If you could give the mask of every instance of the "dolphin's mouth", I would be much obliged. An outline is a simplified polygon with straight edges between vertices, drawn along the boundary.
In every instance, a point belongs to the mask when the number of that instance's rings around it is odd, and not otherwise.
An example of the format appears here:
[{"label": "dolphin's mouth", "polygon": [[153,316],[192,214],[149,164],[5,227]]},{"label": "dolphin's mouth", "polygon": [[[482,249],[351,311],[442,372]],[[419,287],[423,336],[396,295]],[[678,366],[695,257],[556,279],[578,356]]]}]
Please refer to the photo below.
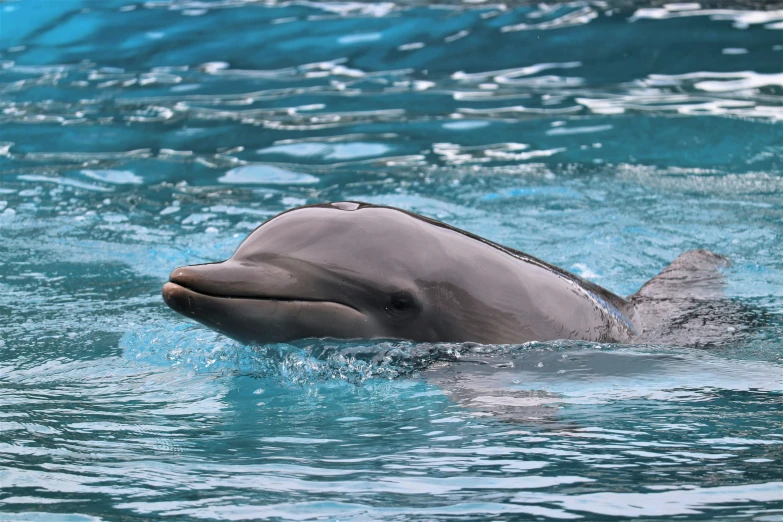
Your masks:
[{"label": "dolphin's mouth", "polygon": [[[300,297],[270,296],[236,295],[224,295],[206,292],[178,282],[171,280],[164,285],[162,293],[165,303],[175,310],[179,310],[182,307],[177,305],[178,300],[175,298],[179,294],[194,294],[212,299],[241,300],[287,303],[293,304],[298,303],[318,303],[343,306],[357,312],[361,311],[351,305],[340,301]],[[192,301],[192,297],[188,296],[190,301]]]}]

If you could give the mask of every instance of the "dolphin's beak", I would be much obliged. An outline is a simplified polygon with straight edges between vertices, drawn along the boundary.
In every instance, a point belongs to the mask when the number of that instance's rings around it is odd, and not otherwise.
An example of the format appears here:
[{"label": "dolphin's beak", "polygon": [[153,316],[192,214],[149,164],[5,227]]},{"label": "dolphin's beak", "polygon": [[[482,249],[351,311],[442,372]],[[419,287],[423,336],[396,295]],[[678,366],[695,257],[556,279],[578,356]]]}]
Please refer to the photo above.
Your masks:
[{"label": "dolphin's beak", "polygon": [[242,278],[242,271],[232,270],[225,262],[217,263],[179,267],[170,273],[169,280],[162,288],[162,296],[165,303],[174,310],[182,314],[192,316],[198,315],[197,302],[198,296],[229,297],[247,296],[250,289],[241,279],[249,279],[246,274]]},{"label": "dolphin's beak", "polygon": [[204,293],[202,289],[208,279],[204,277],[203,270],[199,270],[198,265],[194,267],[179,267],[172,272],[169,277],[169,282],[165,283],[162,289],[162,296],[165,303],[171,308],[177,312],[184,315],[194,317],[198,314],[196,307],[196,301],[194,298],[199,294]]},{"label": "dolphin's beak", "polygon": [[162,287],[162,296],[165,303],[176,312],[191,318],[242,342],[285,342],[295,339],[311,337],[347,337],[367,337],[369,330],[366,316],[354,307],[318,294],[314,284],[302,285],[291,271],[272,265],[230,260],[220,263],[179,267],[171,273],[170,280]]},{"label": "dolphin's beak", "polygon": [[192,312],[188,313],[192,308],[194,304],[192,298],[188,298],[188,292],[186,288],[178,284],[170,282],[167,282],[163,287],[162,292],[162,296],[165,303],[174,310],[182,314],[188,315],[192,315]]},{"label": "dolphin's beak", "polygon": [[222,262],[179,267],[172,271],[169,277],[169,282],[206,295],[224,296],[247,295],[248,289],[247,284],[252,278],[252,269],[242,267],[226,261]]},{"label": "dolphin's beak", "polygon": [[285,288],[287,284],[294,280],[293,274],[289,271],[268,263],[239,262],[232,260],[222,262],[179,267],[170,273],[169,282],[201,294],[215,297],[252,298],[288,297],[292,292],[291,288]]}]

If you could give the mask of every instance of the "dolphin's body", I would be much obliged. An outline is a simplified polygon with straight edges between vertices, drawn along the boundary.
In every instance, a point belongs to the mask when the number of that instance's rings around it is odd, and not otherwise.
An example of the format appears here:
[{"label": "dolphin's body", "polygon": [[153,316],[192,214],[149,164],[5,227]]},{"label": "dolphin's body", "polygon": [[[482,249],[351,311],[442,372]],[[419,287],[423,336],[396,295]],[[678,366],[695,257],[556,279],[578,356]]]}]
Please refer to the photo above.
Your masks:
[{"label": "dolphin's body", "polygon": [[371,339],[402,339],[420,342],[472,342],[500,344],[567,339],[601,342],[646,342],[688,344],[706,344],[722,340],[731,329],[720,323],[713,327],[703,318],[715,319],[714,304],[722,294],[719,268],[727,264],[725,258],[701,249],[684,253],[628,300],[538,259],[429,218],[395,208],[355,202],[342,202],[307,206],[289,210],[267,221],[250,234],[228,261],[182,267],[174,270],[163,288],[164,301],[176,311],[239,341],[262,343],[285,342],[306,338]]}]

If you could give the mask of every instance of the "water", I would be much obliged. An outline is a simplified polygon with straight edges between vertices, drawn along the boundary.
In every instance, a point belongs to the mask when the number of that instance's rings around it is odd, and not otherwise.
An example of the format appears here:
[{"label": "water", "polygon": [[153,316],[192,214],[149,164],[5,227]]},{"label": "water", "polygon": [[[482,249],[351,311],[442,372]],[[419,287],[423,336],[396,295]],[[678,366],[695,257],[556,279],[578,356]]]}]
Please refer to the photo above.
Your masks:
[{"label": "water", "polygon": [[[783,520],[783,431],[781,425],[783,274],[783,11],[749,5],[588,4],[390,3],[111,1],[42,1],[0,3],[0,405],[0,520],[282,519],[283,520],[614,519]],[[760,314],[741,342],[715,349],[557,343],[504,346],[310,342],[247,348],[190,323],[163,306],[159,289],[174,266],[225,259],[249,231],[272,215],[300,204],[343,199],[365,200],[414,210],[545,259],[621,294],[630,294],[685,249],[707,248],[731,257],[727,295]]]}]

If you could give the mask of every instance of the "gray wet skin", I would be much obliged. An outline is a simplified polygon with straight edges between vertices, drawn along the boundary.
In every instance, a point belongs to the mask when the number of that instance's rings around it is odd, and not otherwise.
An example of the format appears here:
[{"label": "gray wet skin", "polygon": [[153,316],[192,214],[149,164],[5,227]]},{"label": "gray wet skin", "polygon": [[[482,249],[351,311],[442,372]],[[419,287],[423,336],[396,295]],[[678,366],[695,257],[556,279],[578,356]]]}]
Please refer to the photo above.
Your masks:
[{"label": "gray wet skin", "polygon": [[[172,309],[241,342],[270,343],[312,338],[363,339],[402,339],[420,342],[516,343],[569,339],[603,342],[632,342],[666,334],[672,315],[681,317],[682,307],[664,312],[654,302],[670,301],[669,294],[687,292],[695,274],[699,302],[715,294],[720,282],[716,268],[724,259],[705,251],[692,251],[678,258],[694,261],[683,278],[677,261],[659,276],[628,300],[532,257],[429,218],[395,208],[352,202],[303,206],[275,216],[252,232],[227,261],[176,268],[163,288],[163,299]],[[686,294],[683,303],[694,302]]]}]

